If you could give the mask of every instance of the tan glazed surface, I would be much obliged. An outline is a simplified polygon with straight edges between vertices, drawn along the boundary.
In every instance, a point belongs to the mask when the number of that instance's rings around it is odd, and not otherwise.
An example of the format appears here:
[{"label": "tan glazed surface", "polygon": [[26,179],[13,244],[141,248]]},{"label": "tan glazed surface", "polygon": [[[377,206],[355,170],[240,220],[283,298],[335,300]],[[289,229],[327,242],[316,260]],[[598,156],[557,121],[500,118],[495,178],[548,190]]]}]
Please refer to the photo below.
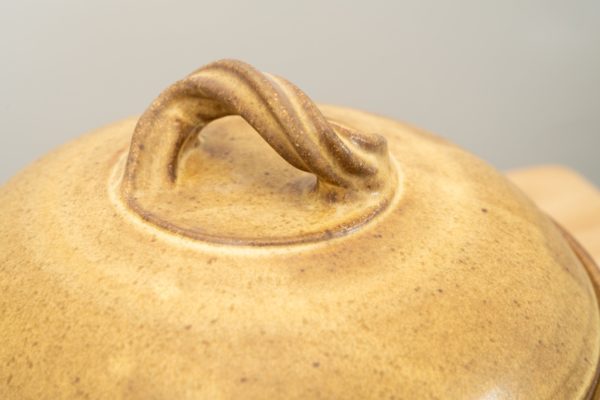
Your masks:
[{"label": "tan glazed surface", "polygon": [[396,121],[344,107],[316,106],[290,83],[234,61],[213,63],[172,86],[157,99],[143,116],[118,122],[79,138],[37,161],[0,189],[0,399],[343,399],[587,399],[593,394],[600,355],[600,323],[597,296],[584,264],[593,262],[512,184],[486,163],[442,139]]}]

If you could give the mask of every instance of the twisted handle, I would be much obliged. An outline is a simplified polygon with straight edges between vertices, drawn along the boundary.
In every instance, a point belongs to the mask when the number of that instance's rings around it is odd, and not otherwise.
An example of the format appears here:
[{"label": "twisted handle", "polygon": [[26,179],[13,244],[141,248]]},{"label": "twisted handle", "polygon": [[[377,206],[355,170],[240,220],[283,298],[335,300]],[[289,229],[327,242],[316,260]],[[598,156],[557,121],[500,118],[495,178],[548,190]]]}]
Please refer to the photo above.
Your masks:
[{"label": "twisted handle", "polygon": [[244,62],[232,60],[221,60],[201,68],[165,90],[142,115],[135,129],[121,189],[129,199],[135,199],[137,192],[151,190],[163,190],[176,184],[177,180],[180,156],[187,140],[213,120],[230,115],[241,115],[287,162],[301,170],[317,175],[319,186],[326,186],[348,191],[379,191],[386,183],[386,177],[389,173],[389,163],[386,140],[379,135],[361,133],[326,119],[312,101],[299,88],[282,78],[260,72]]}]

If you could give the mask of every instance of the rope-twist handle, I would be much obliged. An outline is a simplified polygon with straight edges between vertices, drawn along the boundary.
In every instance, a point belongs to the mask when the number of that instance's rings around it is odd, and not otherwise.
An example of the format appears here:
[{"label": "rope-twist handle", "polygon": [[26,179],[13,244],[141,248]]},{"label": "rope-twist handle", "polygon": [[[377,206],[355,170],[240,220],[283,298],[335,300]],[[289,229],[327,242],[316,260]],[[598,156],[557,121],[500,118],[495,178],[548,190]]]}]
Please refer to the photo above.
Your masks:
[{"label": "rope-twist handle", "polygon": [[382,190],[390,169],[386,140],[377,134],[366,134],[327,120],[306,94],[285,79],[258,71],[244,62],[233,60],[222,60],[210,64],[194,72],[165,90],[151,105],[140,118],[134,132],[121,189],[128,200],[135,201],[137,191],[163,190],[176,185],[181,151],[188,139],[211,121],[230,115],[240,115],[289,163],[299,169],[317,175],[319,186],[351,192],[372,192]]}]

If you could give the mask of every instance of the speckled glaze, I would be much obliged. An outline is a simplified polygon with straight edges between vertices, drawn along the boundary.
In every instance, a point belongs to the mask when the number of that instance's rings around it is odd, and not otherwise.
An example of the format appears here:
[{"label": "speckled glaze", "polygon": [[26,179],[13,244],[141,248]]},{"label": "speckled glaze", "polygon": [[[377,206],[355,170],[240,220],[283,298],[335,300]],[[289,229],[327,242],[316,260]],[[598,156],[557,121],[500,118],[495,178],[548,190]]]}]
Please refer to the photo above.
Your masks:
[{"label": "speckled glaze", "polygon": [[[261,74],[243,63],[228,61],[208,65],[166,90],[142,117],[121,121],[75,140],[34,163],[0,189],[0,399],[268,399],[272,398],[483,399],[585,399],[593,396],[600,354],[600,318],[592,262],[576,244],[497,171],[468,153],[442,139],[396,121],[355,110],[331,106],[316,106],[287,82]],[[296,148],[294,137],[310,138]]]}]

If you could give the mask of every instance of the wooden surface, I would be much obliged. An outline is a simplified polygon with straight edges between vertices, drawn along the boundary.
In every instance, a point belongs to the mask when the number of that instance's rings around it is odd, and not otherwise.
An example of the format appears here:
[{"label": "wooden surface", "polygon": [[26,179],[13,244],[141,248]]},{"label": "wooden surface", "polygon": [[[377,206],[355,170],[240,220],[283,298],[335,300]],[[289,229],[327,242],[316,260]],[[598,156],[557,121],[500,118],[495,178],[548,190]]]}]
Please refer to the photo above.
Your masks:
[{"label": "wooden surface", "polygon": [[600,190],[576,172],[562,166],[540,166],[511,171],[507,173],[508,177],[536,202],[540,208],[549,214],[572,234],[583,246],[595,260],[600,265]]}]

